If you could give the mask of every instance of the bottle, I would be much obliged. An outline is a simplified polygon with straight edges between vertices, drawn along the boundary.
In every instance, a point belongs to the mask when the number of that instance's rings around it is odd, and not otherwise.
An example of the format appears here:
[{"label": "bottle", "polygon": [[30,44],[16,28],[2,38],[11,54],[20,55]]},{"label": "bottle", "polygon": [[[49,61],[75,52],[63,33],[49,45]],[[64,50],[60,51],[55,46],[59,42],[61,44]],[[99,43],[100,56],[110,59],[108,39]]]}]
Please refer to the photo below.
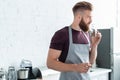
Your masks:
[{"label": "bottle", "polygon": [[17,73],[14,66],[9,66],[8,71],[8,80],[17,80]]},{"label": "bottle", "polygon": [[0,68],[0,80],[7,80],[6,75],[6,71],[2,68]]}]

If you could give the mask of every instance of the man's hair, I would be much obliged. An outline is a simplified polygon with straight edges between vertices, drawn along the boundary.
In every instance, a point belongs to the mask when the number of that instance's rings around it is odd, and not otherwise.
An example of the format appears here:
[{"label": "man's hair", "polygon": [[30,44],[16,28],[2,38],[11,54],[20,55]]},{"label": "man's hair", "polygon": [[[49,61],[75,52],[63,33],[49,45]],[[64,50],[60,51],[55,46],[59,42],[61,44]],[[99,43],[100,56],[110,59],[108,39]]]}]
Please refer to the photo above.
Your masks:
[{"label": "man's hair", "polygon": [[78,11],[81,11],[88,10],[92,11],[92,4],[88,2],[84,1],[82,1],[77,3],[76,3],[72,9],[73,10],[73,14],[74,14]]}]

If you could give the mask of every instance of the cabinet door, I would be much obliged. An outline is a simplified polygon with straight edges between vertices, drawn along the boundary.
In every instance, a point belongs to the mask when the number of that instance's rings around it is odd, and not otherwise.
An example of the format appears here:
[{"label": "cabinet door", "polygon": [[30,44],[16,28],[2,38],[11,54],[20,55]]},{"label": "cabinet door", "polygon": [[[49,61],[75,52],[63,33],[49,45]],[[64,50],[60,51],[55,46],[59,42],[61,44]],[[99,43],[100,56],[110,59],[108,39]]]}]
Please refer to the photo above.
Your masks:
[{"label": "cabinet door", "polygon": [[92,78],[94,79],[90,79],[93,80],[99,80],[96,78]]},{"label": "cabinet door", "polygon": [[52,74],[54,75],[49,75],[45,77],[43,77],[43,80],[59,80],[59,76],[61,75],[57,74]]},{"label": "cabinet door", "polygon": [[104,74],[103,73],[100,77],[99,75],[99,79],[97,80],[108,80],[108,73]]},{"label": "cabinet door", "polygon": [[91,77],[91,80],[109,80],[108,77],[108,73],[104,73],[106,74],[102,74],[97,76]]}]

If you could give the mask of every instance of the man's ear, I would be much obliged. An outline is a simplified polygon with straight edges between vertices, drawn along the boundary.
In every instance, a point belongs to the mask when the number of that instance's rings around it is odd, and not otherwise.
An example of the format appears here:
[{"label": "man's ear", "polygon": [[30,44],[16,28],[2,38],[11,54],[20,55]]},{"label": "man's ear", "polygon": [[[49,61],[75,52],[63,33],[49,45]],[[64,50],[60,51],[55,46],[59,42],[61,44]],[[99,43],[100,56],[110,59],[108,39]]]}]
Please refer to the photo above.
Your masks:
[{"label": "man's ear", "polygon": [[80,22],[82,18],[82,17],[79,13],[77,16],[77,17]]},{"label": "man's ear", "polygon": [[80,20],[81,19],[81,15],[78,14],[77,16]]}]

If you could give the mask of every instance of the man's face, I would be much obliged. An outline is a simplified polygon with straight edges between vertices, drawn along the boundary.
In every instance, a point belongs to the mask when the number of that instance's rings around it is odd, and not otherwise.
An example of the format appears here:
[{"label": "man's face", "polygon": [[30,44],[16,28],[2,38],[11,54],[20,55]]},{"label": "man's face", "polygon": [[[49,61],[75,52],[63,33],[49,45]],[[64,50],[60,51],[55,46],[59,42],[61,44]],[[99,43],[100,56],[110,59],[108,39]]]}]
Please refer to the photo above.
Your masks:
[{"label": "man's face", "polygon": [[87,10],[86,9],[82,15],[81,21],[80,21],[79,25],[82,30],[86,32],[89,30],[89,26],[92,21],[91,16],[91,11]]}]

